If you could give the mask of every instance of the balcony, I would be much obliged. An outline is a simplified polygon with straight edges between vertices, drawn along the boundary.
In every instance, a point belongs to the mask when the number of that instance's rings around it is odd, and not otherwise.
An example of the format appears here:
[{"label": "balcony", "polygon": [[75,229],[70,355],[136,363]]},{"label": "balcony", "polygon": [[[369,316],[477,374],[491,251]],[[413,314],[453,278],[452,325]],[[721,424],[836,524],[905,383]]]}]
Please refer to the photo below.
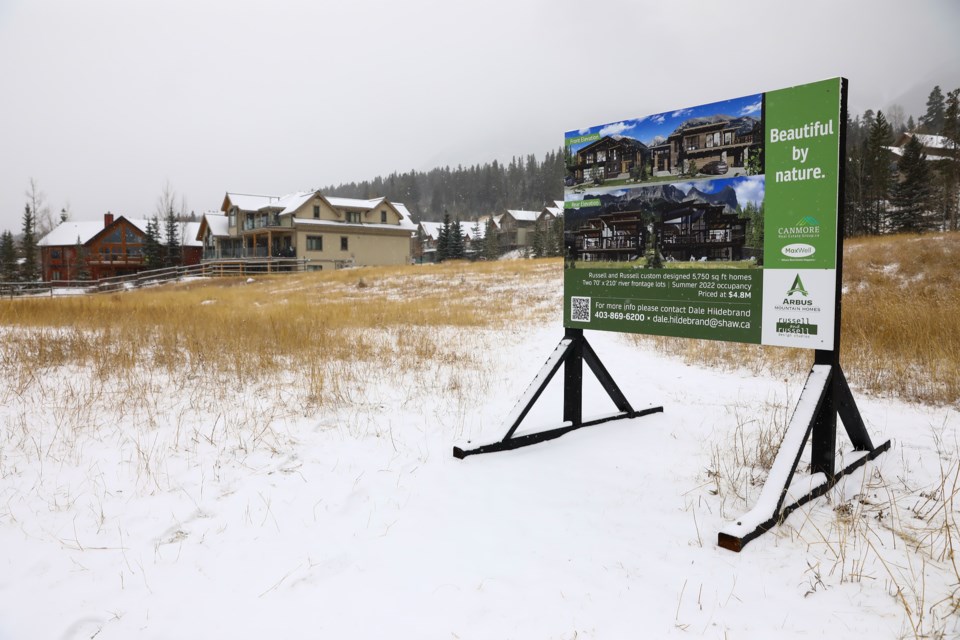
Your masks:
[{"label": "balcony", "polygon": [[275,214],[259,214],[248,216],[244,221],[242,227],[242,231],[250,231],[265,228],[271,228],[285,226],[281,224],[279,216]]}]

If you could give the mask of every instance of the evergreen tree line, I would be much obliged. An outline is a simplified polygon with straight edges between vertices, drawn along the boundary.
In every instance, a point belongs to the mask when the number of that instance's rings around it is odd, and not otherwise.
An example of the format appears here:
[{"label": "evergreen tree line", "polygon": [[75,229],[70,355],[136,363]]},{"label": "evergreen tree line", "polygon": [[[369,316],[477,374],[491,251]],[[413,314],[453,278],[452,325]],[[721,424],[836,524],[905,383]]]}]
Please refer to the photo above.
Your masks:
[{"label": "evergreen tree line", "polygon": [[372,180],[326,187],[321,191],[329,195],[365,199],[384,196],[391,201],[404,203],[418,221],[442,221],[445,211],[455,219],[472,220],[483,214],[499,213],[507,209],[541,210],[546,204],[563,199],[564,156],[562,148],[545,154],[541,161],[533,153],[523,158],[515,157],[506,165],[497,161],[465,167],[461,166],[436,168],[426,172],[393,173],[385,178],[377,177]]},{"label": "evergreen tree line", "polygon": [[[916,122],[911,115],[904,121],[902,110],[894,106],[887,115],[881,111],[866,110],[862,116],[848,118],[845,191],[847,235],[871,235],[892,232],[916,232],[958,229],[958,202],[960,187],[960,88],[944,94],[937,85],[929,94],[924,115]],[[887,149],[899,135],[906,132],[942,136],[948,141],[939,160],[927,159],[922,143],[914,135],[904,147],[899,159]]]}]

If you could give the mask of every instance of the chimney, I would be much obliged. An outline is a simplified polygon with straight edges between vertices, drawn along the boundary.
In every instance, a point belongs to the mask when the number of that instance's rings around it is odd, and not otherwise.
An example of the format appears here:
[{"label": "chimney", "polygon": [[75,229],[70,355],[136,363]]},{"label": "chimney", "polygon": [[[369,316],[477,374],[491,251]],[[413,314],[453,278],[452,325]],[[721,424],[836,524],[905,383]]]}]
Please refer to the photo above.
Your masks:
[{"label": "chimney", "polygon": [[104,214],[104,228],[108,227],[110,225],[114,222],[114,216],[112,213],[108,212]]}]

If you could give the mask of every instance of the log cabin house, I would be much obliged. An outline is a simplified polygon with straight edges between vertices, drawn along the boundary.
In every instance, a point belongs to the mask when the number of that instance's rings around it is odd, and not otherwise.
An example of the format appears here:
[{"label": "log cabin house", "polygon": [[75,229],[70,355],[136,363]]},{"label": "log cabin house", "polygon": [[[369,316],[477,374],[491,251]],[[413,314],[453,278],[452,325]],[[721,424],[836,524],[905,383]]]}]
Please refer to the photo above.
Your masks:
[{"label": "log cabin house", "polygon": [[[101,221],[64,221],[38,242],[41,261],[41,274],[44,281],[70,281],[85,277],[93,280],[135,274],[149,268],[158,268],[145,263],[144,252],[148,220],[116,216],[108,212]],[[181,240],[180,264],[187,265],[200,263],[201,244],[194,239],[200,223],[182,222],[177,225]]]}]

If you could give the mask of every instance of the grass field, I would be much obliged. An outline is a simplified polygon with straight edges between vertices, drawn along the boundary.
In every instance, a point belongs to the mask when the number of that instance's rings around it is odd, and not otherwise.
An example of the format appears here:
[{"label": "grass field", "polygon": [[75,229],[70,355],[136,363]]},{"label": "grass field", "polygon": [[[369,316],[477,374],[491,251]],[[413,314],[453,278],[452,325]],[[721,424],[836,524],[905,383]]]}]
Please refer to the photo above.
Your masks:
[{"label": "grass field", "polygon": [[[534,319],[562,313],[550,287],[525,288],[521,299],[514,285],[523,280],[558,281],[563,271],[560,259],[356,269],[258,278],[251,284],[242,279],[202,281],[126,293],[49,299],[0,300],[0,326],[29,330],[3,333],[0,373],[15,381],[52,366],[93,366],[104,376],[120,376],[144,364],[170,371],[209,372],[242,380],[266,378],[278,371],[315,370],[321,363],[399,359],[411,368],[427,367],[433,359],[455,357],[447,346],[436,340],[436,329],[490,328],[512,329]],[[845,250],[842,343],[842,362],[851,384],[868,392],[913,401],[946,404],[960,402],[960,299],[955,292],[960,255],[960,233],[922,236],[888,236],[847,241]],[[812,355],[803,350],[635,335],[634,339],[691,360],[721,367],[770,372],[807,370]],[[395,328],[396,340],[373,339],[369,329]]]},{"label": "grass field", "polygon": [[[735,559],[712,545],[716,529],[752,506],[777,451],[812,352],[726,343],[605,334],[590,338],[631,400],[662,402],[666,413],[573,434],[544,446],[467,462],[452,461],[450,444],[499,436],[498,428],[561,333],[562,263],[557,259],[363,269],[181,283],[123,293],[0,301],[0,539],[8,551],[0,578],[0,637],[81,637],[62,630],[81,627],[86,638],[289,635],[314,627],[332,636],[381,637],[622,637],[647,626],[656,637],[684,637],[688,628],[717,638],[822,635],[842,618],[849,637],[947,637],[960,630],[959,546],[960,462],[957,421],[960,309],[954,292],[960,234],[851,240],[846,251],[843,362],[873,436],[894,439],[894,448],[824,498],[811,502]],[[560,412],[556,380],[537,408]]]}]

